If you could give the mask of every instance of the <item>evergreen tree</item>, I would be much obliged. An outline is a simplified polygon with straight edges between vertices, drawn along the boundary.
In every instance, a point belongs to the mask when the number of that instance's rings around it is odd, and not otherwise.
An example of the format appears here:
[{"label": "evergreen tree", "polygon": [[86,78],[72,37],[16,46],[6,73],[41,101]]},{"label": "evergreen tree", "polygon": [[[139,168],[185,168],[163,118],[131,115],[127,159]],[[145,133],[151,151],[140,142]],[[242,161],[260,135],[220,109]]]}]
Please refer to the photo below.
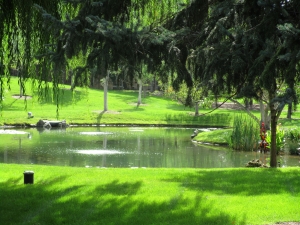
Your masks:
[{"label": "evergreen tree", "polygon": [[[0,39],[2,46],[0,53],[0,96],[3,96],[3,81],[9,77],[9,68],[13,66],[22,69],[21,84],[24,78],[30,77],[53,82],[55,95],[58,103],[59,99],[58,85],[67,70],[71,68],[74,75],[74,85],[88,85],[92,75],[105,79],[109,70],[115,71],[125,66],[133,77],[135,70],[145,64],[148,71],[153,73],[159,71],[162,80],[168,80],[170,74],[173,79],[173,85],[176,91],[184,81],[190,90],[195,82],[200,83],[209,91],[216,95],[223,93],[234,93],[236,97],[254,98],[267,102],[271,113],[271,166],[276,168],[276,124],[285,104],[296,103],[294,84],[299,81],[300,36],[300,6],[298,0],[213,0],[192,0],[187,4],[180,4],[175,0],[125,0],[119,1],[97,0],[65,0],[63,5],[60,1],[31,0],[27,2],[14,0],[10,1],[0,0]],[[72,63],[79,55],[86,60],[81,66]],[[284,94],[278,96],[279,87],[284,84],[288,87]],[[188,93],[187,104],[191,104],[191,97]],[[31,10],[34,3],[37,10]],[[35,66],[32,59],[36,55]],[[262,97],[268,95],[268,100]],[[21,29],[16,31],[17,25]],[[19,48],[23,51],[14,51]],[[3,53],[8,50],[8,55]]]},{"label": "evergreen tree", "polygon": [[[193,57],[193,66],[199,71],[198,78],[204,83],[206,87],[210,87],[211,82],[216,80],[217,88],[212,89],[214,93],[225,92],[231,93],[236,92],[236,97],[248,97],[262,100],[263,93],[267,91],[268,95],[267,101],[271,114],[271,167],[277,167],[276,152],[276,128],[277,122],[284,105],[294,99],[294,83],[298,80],[299,76],[296,69],[299,62],[296,51],[294,53],[294,57],[287,63],[282,60],[291,55],[282,54],[284,49],[288,52],[292,51],[291,44],[287,44],[288,35],[284,36],[281,33],[292,24],[299,28],[298,20],[299,11],[297,7],[298,12],[288,13],[290,9],[298,5],[297,1],[267,0],[252,1],[248,0],[243,1],[228,0],[224,1],[215,1],[210,6],[211,11],[207,19],[206,24],[202,27],[199,39],[206,40],[195,51]],[[288,84],[287,92],[281,96],[277,96],[277,92],[281,84]],[[297,44],[294,39],[293,44]]]}]

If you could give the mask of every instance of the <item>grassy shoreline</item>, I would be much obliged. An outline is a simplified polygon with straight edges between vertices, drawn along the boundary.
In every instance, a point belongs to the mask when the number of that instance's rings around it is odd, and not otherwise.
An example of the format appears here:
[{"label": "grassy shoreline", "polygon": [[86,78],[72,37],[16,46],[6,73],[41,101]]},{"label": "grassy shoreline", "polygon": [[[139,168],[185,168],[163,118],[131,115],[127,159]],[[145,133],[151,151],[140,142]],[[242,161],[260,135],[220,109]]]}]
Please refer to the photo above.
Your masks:
[{"label": "grassy shoreline", "polygon": [[[300,196],[300,185],[298,177],[300,168],[261,169],[255,168],[214,169],[177,169],[155,168],[140,169],[92,168],[82,168],[32,165],[0,164],[0,196],[1,200],[0,209],[0,220],[5,224],[122,224],[201,224],[205,225],[258,224],[271,224],[284,221],[300,221],[300,214],[298,213]],[[23,170],[34,170],[34,185],[28,185],[23,184]]]},{"label": "grassy shoreline", "polygon": [[[162,224],[196,224],[211,225],[253,224],[262,225],[288,221],[300,221],[299,207],[300,193],[299,173],[300,168],[285,168],[271,169],[251,168],[203,169],[184,168],[180,169],[164,168],[131,169],[127,168],[85,168],[16,164],[6,164],[0,163],[0,223],[13,225],[24,224],[124,224],[139,225]],[[136,126],[153,126],[230,127],[235,113],[243,113],[243,111],[220,109],[204,116],[195,117],[193,109],[186,108],[176,102],[166,98],[148,95],[144,96],[142,105],[137,107],[135,103],[137,99],[137,91],[109,91],[109,111],[104,113],[101,109],[103,102],[103,92],[99,90],[78,89],[72,94],[67,88],[63,96],[65,103],[61,106],[58,119],[66,119],[69,124],[84,126],[111,126],[115,125]],[[32,99],[27,99],[27,109],[23,100],[12,97],[18,92],[17,79],[10,91],[6,90],[0,120],[0,125],[15,126],[34,125],[40,119],[46,119],[56,120],[56,110],[55,101],[47,98],[38,100],[33,91],[26,94],[32,95]],[[196,141],[221,143],[223,131],[213,131],[205,133],[200,133]],[[34,170],[34,185],[23,185],[23,174],[24,170]],[[281,120],[287,126],[298,126],[299,120]],[[33,112],[34,118],[27,119],[27,111]],[[200,114],[211,110],[205,109],[200,109]],[[300,117],[296,112],[294,118]]]},{"label": "grassy shoreline", "polygon": [[[81,88],[77,88],[72,92],[69,86],[65,85],[61,85],[61,101],[57,115],[57,102],[53,98],[42,93],[38,93],[36,87],[32,87],[30,82],[26,83],[26,94],[27,98],[25,102],[23,98],[18,97],[19,89],[17,78],[11,78],[11,89],[6,88],[4,91],[3,105],[0,112],[0,126],[7,125],[16,125],[21,126],[35,124],[41,119],[57,120],[66,120],[68,124],[85,125],[114,125],[118,124],[129,125],[139,125],[178,126],[209,126],[226,127],[231,125],[232,119],[232,114],[230,110],[224,109],[217,110],[204,116],[194,116],[195,108],[188,108],[177,102],[169,98],[148,93],[143,93],[142,100],[142,104],[137,105],[138,91],[127,91],[109,90],[108,95],[108,110],[104,112],[103,109],[104,102],[103,97],[103,90]],[[200,109],[199,114],[207,113],[211,109]],[[28,118],[27,112],[33,113],[34,118]],[[51,86],[49,89],[51,95]]]}]

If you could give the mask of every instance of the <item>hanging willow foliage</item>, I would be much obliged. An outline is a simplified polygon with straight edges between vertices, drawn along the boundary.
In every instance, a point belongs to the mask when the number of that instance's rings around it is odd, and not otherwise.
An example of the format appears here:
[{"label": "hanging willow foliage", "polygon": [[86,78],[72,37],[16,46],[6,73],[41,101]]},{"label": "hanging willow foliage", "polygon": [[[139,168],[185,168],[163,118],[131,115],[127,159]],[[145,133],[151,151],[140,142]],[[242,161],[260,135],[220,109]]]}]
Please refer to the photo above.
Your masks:
[{"label": "hanging willow foliage", "polygon": [[[175,0],[136,0],[108,1],[64,0],[76,13],[72,15],[67,15],[62,21],[46,11],[43,7],[36,5],[35,6],[42,16],[47,27],[51,28],[52,32],[59,34],[56,40],[55,52],[48,54],[53,67],[58,68],[62,71],[67,70],[66,66],[72,64],[74,86],[78,85],[85,86],[89,85],[89,76],[103,76],[102,72],[108,69],[116,70],[126,64],[128,69],[128,74],[133,75],[136,67],[142,63],[148,64],[148,69],[155,68],[155,63],[161,65],[162,45],[165,53],[168,51],[167,43],[174,39],[174,32],[169,32],[165,29],[156,29],[164,24],[166,20],[171,19],[182,6]],[[85,63],[78,65],[72,63],[79,54],[86,59]],[[46,53],[41,57],[47,57]]]},{"label": "hanging willow foliage", "polygon": [[58,17],[60,14],[60,0],[54,0],[50,1],[42,0],[28,0],[24,1],[14,0],[6,1],[8,0],[0,0],[0,69],[0,106],[2,103],[5,81],[9,87],[10,75],[18,75],[19,83],[21,88],[20,95],[26,95],[25,82],[30,78],[42,77],[37,73],[38,69],[35,57],[39,51],[44,51],[45,45],[47,43],[51,43],[54,37],[48,34],[42,25],[41,20],[42,20],[41,16],[37,11],[33,10],[33,5],[37,4],[41,5],[50,12]]},{"label": "hanging willow foliage", "polygon": [[[26,94],[25,83],[30,77],[37,84],[39,97],[41,98],[51,91],[53,100],[57,105],[57,117],[59,108],[61,94],[58,87],[71,70],[74,82],[71,86],[88,86],[91,76],[103,76],[103,71],[110,69],[116,70],[121,67],[127,66],[128,74],[132,75],[140,64],[145,63],[150,71],[160,71],[162,76],[168,76],[167,70],[177,74],[174,84],[186,81],[190,87],[192,83],[192,78],[185,66],[191,43],[197,43],[191,38],[190,31],[199,29],[208,12],[208,0],[193,0],[125,0],[119,1],[97,0],[29,0],[25,1],[15,0],[0,0],[0,41],[1,45],[0,54],[0,104],[2,104],[4,82],[9,82],[13,70],[17,73],[23,94]],[[53,82],[52,91],[48,82]],[[96,72],[90,73],[96,69]]]}]

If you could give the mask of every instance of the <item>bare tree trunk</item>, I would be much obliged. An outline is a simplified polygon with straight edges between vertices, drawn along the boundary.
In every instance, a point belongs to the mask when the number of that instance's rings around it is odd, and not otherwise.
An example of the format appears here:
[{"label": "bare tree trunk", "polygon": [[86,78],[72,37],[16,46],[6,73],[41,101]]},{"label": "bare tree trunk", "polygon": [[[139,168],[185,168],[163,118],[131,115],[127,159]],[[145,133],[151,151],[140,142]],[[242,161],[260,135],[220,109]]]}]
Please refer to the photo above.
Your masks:
[{"label": "bare tree trunk", "polygon": [[138,105],[142,104],[142,86],[143,88],[142,80],[140,79],[138,79],[139,90],[138,99],[137,105],[140,106]]},{"label": "bare tree trunk", "polygon": [[289,105],[288,103],[288,107],[287,118],[290,119],[291,119],[292,111],[292,103],[290,103]]},{"label": "bare tree trunk", "polygon": [[218,99],[216,95],[214,96],[215,98],[215,108],[218,108]]},{"label": "bare tree trunk", "polygon": [[108,109],[108,101],[107,97],[108,93],[108,87],[109,75],[109,71],[106,72],[106,77],[102,79],[102,83],[104,90],[104,111],[107,111]]},{"label": "bare tree trunk", "polygon": [[23,80],[23,75],[22,77],[23,73],[22,75],[23,72],[21,68],[18,68],[19,82],[20,90],[19,97],[23,97],[23,93],[24,95],[23,90],[22,84]]},{"label": "bare tree trunk", "polygon": [[195,104],[195,116],[198,116],[199,114],[199,107],[200,101],[196,101]]},{"label": "bare tree trunk", "polygon": [[276,131],[277,125],[277,120],[276,111],[273,107],[271,110],[271,138],[270,155],[270,166],[273,167],[277,167],[277,154],[276,139],[276,135],[277,129]]},{"label": "bare tree trunk", "polygon": [[272,99],[275,97],[269,94],[269,102],[270,102],[269,106],[271,113],[271,136],[270,161],[270,166],[276,168],[277,166],[277,145],[276,141],[277,129],[277,123],[282,111],[283,108],[284,107],[280,108],[273,103],[272,104]]},{"label": "bare tree trunk", "polygon": [[246,97],[245,102],[244,100],[246,110],[249,110],[249,99],[247,98]]},{"label": "bare tree trunk", "polygon": [[265,124],[266,129],[269,130],[271,126],[270,125],[270,116],[268,115],[269,107],[263,103],[262,99],[260,102],[260,108],[261,118],[261,122],[264,122]]}]

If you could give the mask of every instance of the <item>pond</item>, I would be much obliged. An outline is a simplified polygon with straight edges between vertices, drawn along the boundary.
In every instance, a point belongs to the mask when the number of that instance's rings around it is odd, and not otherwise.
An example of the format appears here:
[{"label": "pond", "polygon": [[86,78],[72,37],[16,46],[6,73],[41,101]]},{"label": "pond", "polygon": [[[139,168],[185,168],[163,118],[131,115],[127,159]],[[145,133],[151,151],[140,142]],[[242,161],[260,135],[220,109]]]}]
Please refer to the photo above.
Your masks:
[{"label": "pond", "polygon": [[[49,130],[45,129],[40,130],[34,129],[0,130],[0,163],[34,164],[45,165],[74,166],[72,167],[145,167],[168,168],[214,168],[237,167],[244,167],[247,162],[253,159],[259,159],[265,162],[269,162],[269,154],[263,154],[256,152],[242,152],[232,151],[224,147],[215,147],[197,144],[192,142],[190,137],[195,129],[189,128],[168,128],[146,127],[71,127],[64,129],[53,129]],[[278,157],[283,166],[299,166],[300,156],[294,156],[286,155]],[[209,132],[207,128],[200,131],[205,132]]]}]

